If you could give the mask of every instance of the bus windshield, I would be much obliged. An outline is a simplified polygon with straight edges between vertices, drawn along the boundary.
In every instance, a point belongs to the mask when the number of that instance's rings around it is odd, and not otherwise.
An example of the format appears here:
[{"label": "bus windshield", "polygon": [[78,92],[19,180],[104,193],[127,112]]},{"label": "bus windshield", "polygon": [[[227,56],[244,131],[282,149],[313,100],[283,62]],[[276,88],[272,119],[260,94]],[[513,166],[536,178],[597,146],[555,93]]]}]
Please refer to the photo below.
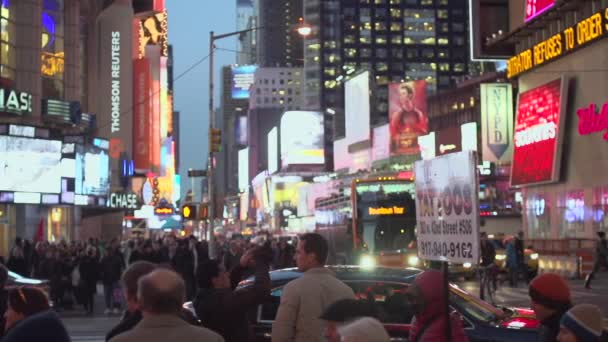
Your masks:
[{"label": "bus windshield", "polygon": [[355,184],[356,193],[355,197],[356,215],[355,223],[360,241],[360,247],[371,253],[390,251],[397,251],[415,248],[415,233],[416,221],[414,187],[414,183],[409,181],[377,181],[373,182],[361,182]]}]

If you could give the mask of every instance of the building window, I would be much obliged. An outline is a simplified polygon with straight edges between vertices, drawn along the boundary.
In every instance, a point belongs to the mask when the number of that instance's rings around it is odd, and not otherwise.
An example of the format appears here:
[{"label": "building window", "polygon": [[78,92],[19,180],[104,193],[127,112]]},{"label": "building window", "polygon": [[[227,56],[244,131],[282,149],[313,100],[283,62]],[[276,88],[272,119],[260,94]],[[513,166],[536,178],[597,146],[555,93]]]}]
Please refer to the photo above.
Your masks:
[{"label": "building window", "polygon": [[1,1],[0,26],[1,24],[0,33],[0,78],[14,80],[15,78],[16,63],[15,52],[15,26],[13,14],[10,9],[10,1]]},{"label": "building window", "polygon": [[456,72],[464,72],[465,70],[465,64],[463,63],[455,63],[453,67],[453,71]]},{"label": "building window", "polygon": [[42,87],[42,98],[64,98],[64,68],[65,62],[64,39],[64,0],[45,0],[41,19],[42,23],[42,35],[41,39],[42,51],[41,59]]},{"label": "building window", "polygon": [[376,63],[376,71],[379,72],[384,72],[388,71],[388,67],[387,63],[381,62],[383,63]]},{"label": "building window", "polygon": [[401,36],[397,36],[399,35],[395,36],[392,36],[391,39],[391,43],[397,45],[398,45],[402,44],[402,40]]},{"label": "building window", "polygon": [[391,23],[390,27],[390,31],[394,32],[398,32],[402,30],[402,26],[401,23]]},{"label": "building window", "polygon": [[585,206],[584,199],[584,191],[580,190],[574,190],[566,193],[558,194],[557,207],[558,220],[561,224],[560,234],[559,238],[572,237],[583,237],[584,233]]},{"label": "building window", "polygon": [[595,232],[602,231],[608,231],[608,186],[599,187],[594,190],[594,199],[591,216],[593,221],[593,227]]},{"label": "building window", "polygon": [[448,19],[448,11],[443,9],[437,11],[437,18],[442,19]]},{"label": "building window", "polygon": [[400,9],[396,8],[392,8],[390,9],[391,17],[396,18],[401,18],[402,13]]},{"label": "building window", "polygon": [[379,58],[383,58],[383,59],[388,57],[388,54],[387,49],[383,48],[378,48],[376,51],[376,56]]},{"label": "building window", "polygon": [[370,58],[372,54],[372,50],[367,48],[365,48],[360,50],[360,54],[362,58]]},{"label": "building window", "polygon": [[438,39],[437,42],[440,45],[448,45],[449,43],[449,39],[445,37],[442,37]]},{"label": "building window", "polygon": [[375,30],[378,31],[386,31],[387,29],[386,23],[384,22],[376,22],[374,25]]},{"label": "building window", "polygon": [[386,44],[387,42],[386,36],[382,35],[383,36],[377,36],[375,40],[376,44]]},{"label": "building window", "polygon": [[551,206],[549,199],[540,193],[539,195],[535,195],[528,198],[525,203],[525,214],[527,218],[528,226],[528,236],[531,238],[549,238],[551,234],[550,213]]},{"label": "building window", "polygon": [[464,32],[464,24],[462,23],[452,23],[452,30],[455,32]]}]

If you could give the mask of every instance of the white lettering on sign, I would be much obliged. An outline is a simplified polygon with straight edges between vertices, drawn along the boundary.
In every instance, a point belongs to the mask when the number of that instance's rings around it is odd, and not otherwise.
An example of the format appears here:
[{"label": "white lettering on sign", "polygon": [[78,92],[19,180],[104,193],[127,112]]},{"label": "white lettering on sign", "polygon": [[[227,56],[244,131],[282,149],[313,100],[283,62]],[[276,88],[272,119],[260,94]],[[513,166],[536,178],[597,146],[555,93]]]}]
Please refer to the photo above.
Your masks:
[{"label": "white lettering on sign", "polygon": [[111,63],[111,119],[112,119],[111,132],[116,133],[120,131],[120,101],[121,103],[120,94],[120,32],[116,31],[113,31],[111,36],[112,40],[112,47],[111,52],[112,56]]},{"label": "white lettering on sign", "polygon": [[138,208],[137,194],[133,193],[111,193],[110,198],[107,205],[111,208],[136,209]]},{"label": "white lettering on sign", "polygon": [[32,95],[24,92],[18,92],[14,90],[7,90],[0,88],[0,112],[27,113],[32,113]]},{"label": "white lettering on sign", "polygon": [[556,125],[550,122],[548,123],[544,123],[532,126],[522,131],[516,132],[515,137],[515,146],[520,147],[543,141],[553,139],[556,137]]}]

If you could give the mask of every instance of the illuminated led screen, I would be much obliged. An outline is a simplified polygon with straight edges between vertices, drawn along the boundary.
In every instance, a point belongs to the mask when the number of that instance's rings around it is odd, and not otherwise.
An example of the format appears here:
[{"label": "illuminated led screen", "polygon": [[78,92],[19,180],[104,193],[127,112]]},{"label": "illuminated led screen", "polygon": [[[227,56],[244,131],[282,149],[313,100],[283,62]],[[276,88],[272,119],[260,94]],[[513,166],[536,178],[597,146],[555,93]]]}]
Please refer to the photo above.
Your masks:
[{"label": "illuminated led screen", "polygon": [[304,111],[288,111],[282,115],[280,126],[281,156],[282,166],[298,164],[323,164],[325,160],[324,157],[324,140],[323,116],[321,112]]},{"label": "illuminated led screen", "polygon": [[511,174],[511,186],[517,186],[558,181],[559,176],[559,168],[561,153],[559,146],[561,138],[562,116],[563,105],[562,101],[565,84],[561,79],[559,79],[519,94],[518,108],[515,128],[514,151]]},{"label": "illuminated led screen", "polygon": [[525,20],[526,22],[534,18],[554,6],[556,0],[526,0],[526,7]]},{"label": "illuminated led screen", "polygon": [[249,90],[250,86],[255,82],[255,73],[257,69],[257,65],[247,65],[243,66],[232,66],[232,99],[248,99],[250,95]]}]

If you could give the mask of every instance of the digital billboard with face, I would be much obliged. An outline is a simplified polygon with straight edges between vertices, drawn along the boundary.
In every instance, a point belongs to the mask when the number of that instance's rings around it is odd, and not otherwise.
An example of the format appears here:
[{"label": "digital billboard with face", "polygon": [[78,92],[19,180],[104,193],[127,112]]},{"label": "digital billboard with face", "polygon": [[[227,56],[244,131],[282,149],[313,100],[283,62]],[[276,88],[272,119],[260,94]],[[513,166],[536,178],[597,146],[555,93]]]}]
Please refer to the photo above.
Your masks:
[{"label": "digital billboard with face", "polygon": [[255,82],[255,73],[257,69],[257,65],[245,65],[241,66],[232,66],[232,99],[248,99],[250,95],[249,90],[250,86]]},{"label": "digital billboard with face", "polygon": [[62,173],[61,158],[62,142],[58,141],[37,139],[9,136],[0,136],[0,191],[7,191],[41,193],[61,193],[61,177]]},{"label": "digital billboard with face", "polygon": [[75,193],[82,195],[105,196],[108,194],[110,188],[109,161],[109,156],[107,151],[90,145],[85,146],[81,145],[77,145],[76,150],[76,166]]},{"label": "digital billboard with face", "polygon": [[370,73],[366,71],[348,80],[345,84],[345,134],[348,145],[369,140],[370,136]]},{"label": "digital billboard with face", "polygon": [[426,97],[426,90],[427,86],[426,81],[421,80],[403,83],[395,83],[389,84],[389,119],[391,147],[391,155],[408,155],[420,153],[420,148],[418,145],[417,137],[428,134],[428,123]]},{"label": "digital billboard with face", "polygon": [[284,113],[281,119],[280,129],[281,143],[281,154],[282,166],[293,165],[298,164],[302,165],[319,164],[324,164],[324,139],[323,116],[321,112],[307,111],[289,111]]},{"label": "digital billboard with face", "polygon": [[567,86],[566,80],[558,79],[519,94],[517,116],[515,125],[514,150],[511,174],[511,186],[518,186],[558,181],[561,156],[561,138],[563,134],[563,113],[565,106],[565,97]]}]

